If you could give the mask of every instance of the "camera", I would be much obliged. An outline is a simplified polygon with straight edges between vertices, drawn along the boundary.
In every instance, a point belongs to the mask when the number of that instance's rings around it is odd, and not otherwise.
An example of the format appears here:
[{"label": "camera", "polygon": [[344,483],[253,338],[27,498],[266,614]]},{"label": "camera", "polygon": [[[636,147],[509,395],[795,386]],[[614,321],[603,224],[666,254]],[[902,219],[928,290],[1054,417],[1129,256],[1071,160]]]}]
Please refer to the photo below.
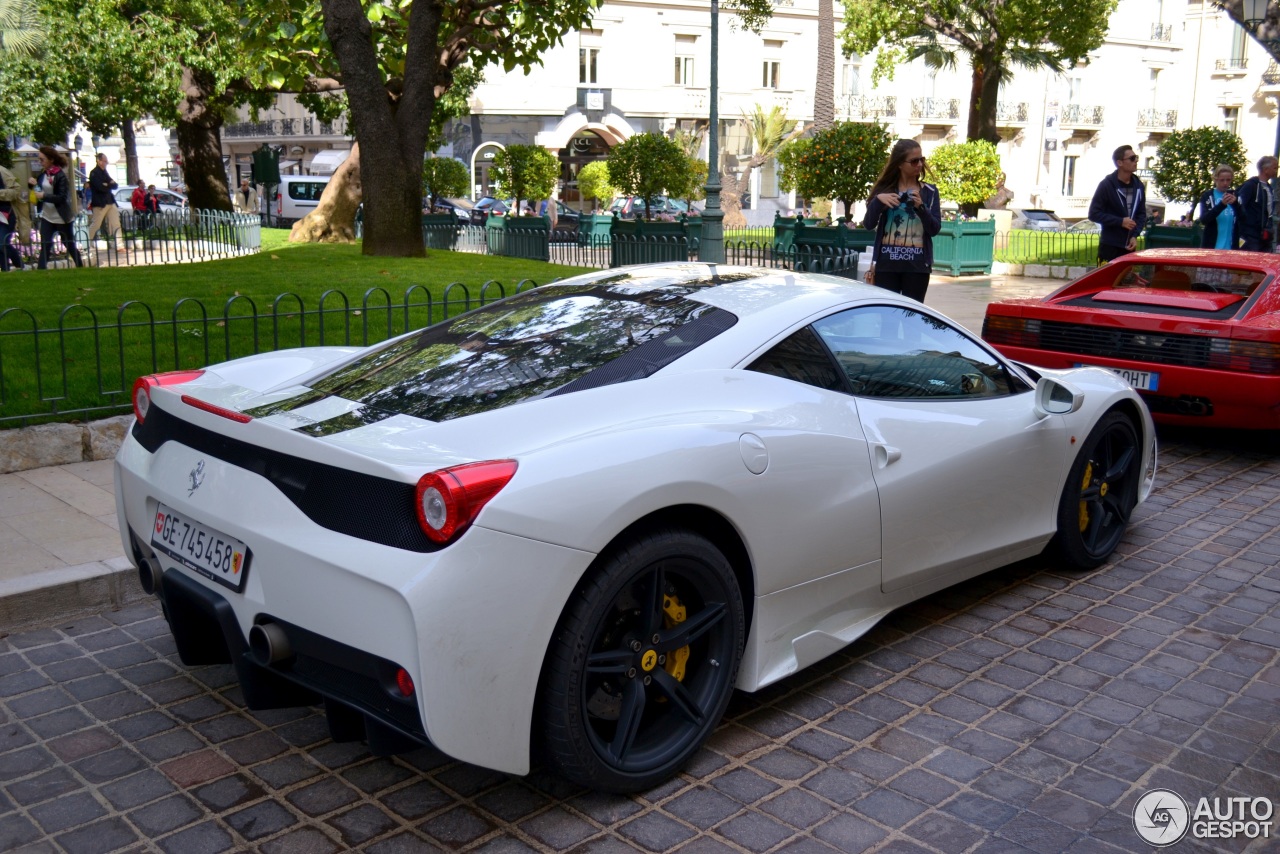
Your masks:
[{"label": "camera", "polygon": [[900,193],[899,200],[900,204],[911,206],[912,202],[912,196],[910,191],[903,191]]}]

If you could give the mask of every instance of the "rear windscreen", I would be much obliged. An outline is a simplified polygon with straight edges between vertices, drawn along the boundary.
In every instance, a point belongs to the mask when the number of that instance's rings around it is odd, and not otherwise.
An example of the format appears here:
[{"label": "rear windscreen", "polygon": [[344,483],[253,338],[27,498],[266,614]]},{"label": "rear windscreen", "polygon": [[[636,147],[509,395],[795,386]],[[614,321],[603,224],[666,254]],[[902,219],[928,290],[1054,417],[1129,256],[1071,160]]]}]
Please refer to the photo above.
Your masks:
[{"label": "rear windscreen", "polygon": [[1112,288],[1137,288],[1180,291],[1190,291],[1228,293],[1246,297],[1251,296],[1267,275],[1260,271],[1243,269],[1179,264],[1148,263],[1127,265],[1119,270]]},{"label": "rear windscreen", "polygon": [[393,414],[406,414],[433,421],[443,421],[556,394],[648,376],[734,324],[734,315],[686,298],[690,293],[713,282],[699,282],[655,289],[638,289],[627,274],[604,281],[533,289],[434,326],[380,348],[311,384],[312,392],[250,413],[259,416],[296,408],[330,395],[361,403],[366,411],[343,419],[349,427]]}]

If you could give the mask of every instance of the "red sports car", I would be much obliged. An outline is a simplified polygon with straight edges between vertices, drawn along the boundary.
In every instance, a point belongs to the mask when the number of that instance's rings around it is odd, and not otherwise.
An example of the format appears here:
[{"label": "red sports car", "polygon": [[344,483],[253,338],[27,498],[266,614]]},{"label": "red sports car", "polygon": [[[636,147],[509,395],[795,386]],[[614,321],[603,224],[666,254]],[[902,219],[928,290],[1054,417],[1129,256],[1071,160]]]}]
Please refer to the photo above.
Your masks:
[{"label": "red sports car", "polygon": [[988,305],[982,336],[1009,358],[1056,369],[1085,365],[1109,369],[1129,382],[1143,397],[1156,421],[1169,424],[1259,429],[1280,428],[1280,255],[1222,250],[1162,249],[1128,254],[1042,298],[1012,300]]}]

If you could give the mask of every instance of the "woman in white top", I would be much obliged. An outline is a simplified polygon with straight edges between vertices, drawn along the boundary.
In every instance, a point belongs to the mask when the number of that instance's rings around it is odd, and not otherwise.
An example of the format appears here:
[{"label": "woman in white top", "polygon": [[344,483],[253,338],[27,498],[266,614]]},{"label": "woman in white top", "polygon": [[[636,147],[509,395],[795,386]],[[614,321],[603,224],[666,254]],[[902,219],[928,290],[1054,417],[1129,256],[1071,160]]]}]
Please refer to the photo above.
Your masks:
[{"label": "woman in white top", "polygon": [[51,146],[40,146],[38,153],[42,174],[38,182],[34,177],[29,179],[29,184],[36,189],[36,197],[39,202],[41,243],[38,268],[42,270],[46,269],[55,234],[61,235],[63,244],[77,267],[83,267],[83,262],[75,242],[74,229],[74,215],[71,197],[71,182],[66,171],[68,163],[66,157]]}]

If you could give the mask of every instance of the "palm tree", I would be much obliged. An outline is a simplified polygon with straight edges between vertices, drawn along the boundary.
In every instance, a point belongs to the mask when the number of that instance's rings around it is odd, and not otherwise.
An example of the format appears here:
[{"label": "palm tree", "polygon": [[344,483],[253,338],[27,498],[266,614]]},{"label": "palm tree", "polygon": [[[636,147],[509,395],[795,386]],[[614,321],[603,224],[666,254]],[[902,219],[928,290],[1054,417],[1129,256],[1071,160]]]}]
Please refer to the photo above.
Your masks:
[{"label": "palm tree", "polygon": [[816,79],[814,91],[814,117],[813,130],[818,131],[828,130],[834,123],[834,99],[835,46],[833,0],[818,0],[817,64]]},{"label": "palm tree", "polygon": [[32,0],[0,0],[0,53],[6,53],[32,55],[37,51],[43,40],[43,29],[36,3]]},{"label": "palm tree", "polygon": [[736,172],[731,168],[721,167],[722,181],[721,206],[724,211],[724,228],[744,228],[747,222],[741,212],[741,198],[749,184],[752,170],[773,158],[782,145],[799,135],[803,130],[803,126],[788,120],[782,107],[774,106],[767,111],[757,103],[750,113],[743,113],[742,118],[752,145],[752,152],[743,163],[739,163],[740,171]]}]

